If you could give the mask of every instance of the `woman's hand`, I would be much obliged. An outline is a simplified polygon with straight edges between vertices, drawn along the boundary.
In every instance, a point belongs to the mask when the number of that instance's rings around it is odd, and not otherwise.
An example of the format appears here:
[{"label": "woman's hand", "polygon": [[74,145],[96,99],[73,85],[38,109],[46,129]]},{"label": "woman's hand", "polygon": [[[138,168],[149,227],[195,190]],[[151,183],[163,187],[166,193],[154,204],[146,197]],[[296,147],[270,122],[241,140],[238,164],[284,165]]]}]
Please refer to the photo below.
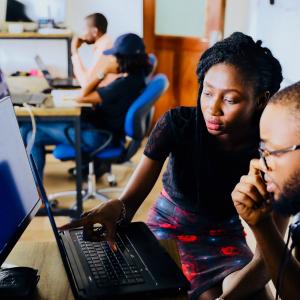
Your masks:
[{"label": "woman's hand", "polygon": [[[83,214],[79,220],[76,220],[64,225],[59,228],[61,230],[66,230],[83,226],[83,233],[85,238],[89,240],[95,241],[100,240],[106,240],[113,251],[118,251],[115,242],[115,235],[117,223],[121,216],[122,210],[124,205],[121,200],[117,199],[113,199],[103,203],[98,206],[90,211]],[[103,233],[103,231],[98,230],[93,226],[97,224],[101,224],[105,234],[100,234],[99,232]]]},{"label": "woman's hand", "polygon": [[250,169],[248,175],[242,176],[240,182],[236,186],[234,190],[231,194],[234,205],[239,215],[243,219],[247,222],[249,226],[255,226],[261,222],[264,219],[271,216],[272,205],[269,192],[267,192],[265,183],[261,175],[261,171],[264,171],[258,159],[253,159],[250,163]]}]

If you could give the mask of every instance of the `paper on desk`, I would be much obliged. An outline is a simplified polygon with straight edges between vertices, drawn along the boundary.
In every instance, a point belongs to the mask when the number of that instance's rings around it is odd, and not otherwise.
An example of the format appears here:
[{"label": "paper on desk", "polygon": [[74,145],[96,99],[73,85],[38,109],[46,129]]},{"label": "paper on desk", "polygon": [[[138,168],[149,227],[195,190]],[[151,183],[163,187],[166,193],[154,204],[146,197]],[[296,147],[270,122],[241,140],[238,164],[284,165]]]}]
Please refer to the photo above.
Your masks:
[{"label": "paper on desk", "polygon": [[93,104],[85,103],[80,103],[75,102],[75,100],[80,94],[80,89],[70,89],[66,90],[60,89],[53,89],[51,93],[53,98],[53,102],[55,107],[91,107],[92,105]]}]

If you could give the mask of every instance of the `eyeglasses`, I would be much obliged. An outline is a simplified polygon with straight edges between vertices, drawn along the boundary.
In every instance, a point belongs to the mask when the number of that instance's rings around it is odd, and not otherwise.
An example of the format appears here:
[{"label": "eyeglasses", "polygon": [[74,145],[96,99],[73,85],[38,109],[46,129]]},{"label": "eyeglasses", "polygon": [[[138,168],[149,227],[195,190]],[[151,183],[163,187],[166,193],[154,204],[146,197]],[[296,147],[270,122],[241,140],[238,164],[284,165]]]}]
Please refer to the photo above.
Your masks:
[{"label": "eyeglasses", "polygon": [[268,164],[267,161],[267,157],[270,156],[278,156],[289,152],[298,150],[300,149],[300,145],[293,145],[293,146],[278,150],[272,151],[268,151],[265,147],[263,143],[261,141],[259,148],[260,156],[263,162],[266,169],[268,170],[270,169]]}]

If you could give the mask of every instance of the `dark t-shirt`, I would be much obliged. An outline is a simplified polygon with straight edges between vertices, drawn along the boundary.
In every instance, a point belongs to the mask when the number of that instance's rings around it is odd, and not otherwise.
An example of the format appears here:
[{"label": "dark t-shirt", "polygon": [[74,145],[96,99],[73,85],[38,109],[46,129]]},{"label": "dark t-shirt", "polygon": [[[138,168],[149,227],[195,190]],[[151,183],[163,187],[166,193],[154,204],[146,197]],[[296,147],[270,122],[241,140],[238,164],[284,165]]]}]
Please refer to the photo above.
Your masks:
[{"label": "dark t-shirt", "polygon": [[[241,176],[247,174],[249,169],[249,163],[252,158],[258,157],[257,145],[257,141],[254,141],[253,146],[245,150],[238,152],[227,152],[215,149],[209,149],[209,169],[200,167],[197,163],[196,138],[196,108],[184,107],[178,107],[169,111],[158,121],[149,138],[144,153],[149,158],[155,160],[164,160],[169,157],[167,169],[163,176],[163,185],[165,190],[174,202],[182,208],[194,212],[208,216],[219,218],[229,218],[236,214],[231,198],[231,193],[238,182]],[[205,188],[199,181],[199,196],[197,193],[197,172],[205,172],[210,173],[208,182],[205,183]]]},{"label": "dark t-shirt", "polygon": [[123,77],[117,79],[107,86],[96,89],[102,99],[102,103],[93,109],[85,109],[82,115],[82,120],[91,123],[97,128],[107,130],[113,133],[115,138],[118,138],[124,136],[124,125],[126,113],[131,105],[141,93],[145,86],[145,76],[141,71],[140,73],[136,73]]}]

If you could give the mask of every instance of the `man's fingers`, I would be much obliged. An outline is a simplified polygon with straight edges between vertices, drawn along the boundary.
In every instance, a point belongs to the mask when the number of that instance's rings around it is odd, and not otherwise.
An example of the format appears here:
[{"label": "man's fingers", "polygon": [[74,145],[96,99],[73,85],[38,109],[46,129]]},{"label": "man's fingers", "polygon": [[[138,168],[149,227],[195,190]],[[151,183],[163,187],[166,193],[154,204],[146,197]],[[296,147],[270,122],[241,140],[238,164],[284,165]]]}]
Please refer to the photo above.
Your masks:
[{"label": "man's fingers", "polygon": [[248,196],[255,204],[260,203],[264,200],[263,199],[261,195],[258,191],[256,187],[254,185],[247,183],[239,183],[236,188],[238,191]]},{"label": "man's fingers", "polygon": [[232,198],[235,206],[240,204],[245,206],[249,208],[252,208],[255,204],[255,202],[246,195],[243,193],[237,190],[234,190],[232,193]]},{"label": "man's fingers", "polygon": [[244,175],[246,176],[242,176],[240,182],[243,183],[250,184],[256,187],[256,188],[262,197],[262,198],[266,199],[269,197],[269,193],[267,192],[265,182],[264,184],[263,180],[260,175]]},{"label": "man's fingers", "polygon": [[260,166],[259,159],[252,159],[250,162],[250,166],[249,170],[248,175],[260,175],[261,169],[260,171]]}]

